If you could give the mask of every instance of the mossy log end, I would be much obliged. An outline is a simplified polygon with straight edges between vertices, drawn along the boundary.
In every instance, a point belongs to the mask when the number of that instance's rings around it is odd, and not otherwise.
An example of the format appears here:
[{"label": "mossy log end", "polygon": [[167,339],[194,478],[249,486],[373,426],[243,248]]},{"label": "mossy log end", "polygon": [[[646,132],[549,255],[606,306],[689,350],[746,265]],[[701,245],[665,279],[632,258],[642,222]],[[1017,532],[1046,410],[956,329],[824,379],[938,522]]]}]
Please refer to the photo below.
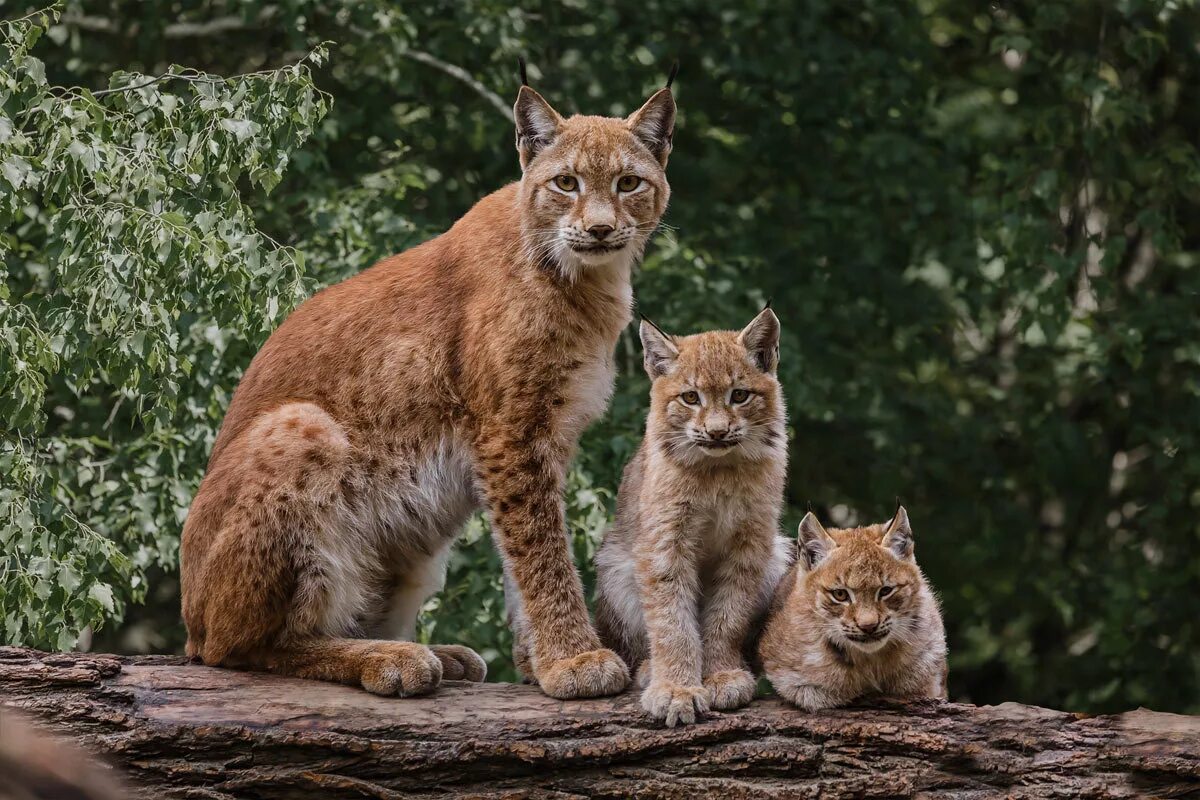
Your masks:
[{"label": "mossy log end", "polygon": [[0,705],[21,710],[48,731],[85,745],[121,770],[139,798],[445,798],[451,797],[760,798],[940,797],[1099,798],[1200,796],[1200,718],[1139,710],[1115,716],[1088,716],[1010,703],[985,707],[937,702],[875,705],[808,714],[768,697],[736,713],[712,714],[703,723],[669,730],[642,715],[635,693],[598,700],[558,702],[525,685],[446,683],[432,696],[415,699],[380,698],[350,687],[201,667],[177,658],[44,653],[20,648],[0,648]]}]

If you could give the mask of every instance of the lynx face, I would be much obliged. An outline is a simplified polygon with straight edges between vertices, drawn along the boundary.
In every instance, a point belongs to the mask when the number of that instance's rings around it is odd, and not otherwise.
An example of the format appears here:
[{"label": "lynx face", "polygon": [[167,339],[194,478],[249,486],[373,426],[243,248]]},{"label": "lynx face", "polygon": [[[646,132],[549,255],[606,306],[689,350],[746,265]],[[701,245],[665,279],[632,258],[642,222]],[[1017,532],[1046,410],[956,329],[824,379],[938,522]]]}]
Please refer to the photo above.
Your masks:
[{"label": "lynx face", "polygon": [[670,337],[643,321],[641,330],[647,371],[653,379],[648,433],[660,439],[668,455],[684,463],[739,459],[758,460],[775,456],[784,445],[784,414],[782,392],[775,373],[777,363],[779,324],[771,309],[766,309],[741,332],[713,332],[684,337]]},{"label": "lynx face", "polygon": [[533,90],[523,86],[515,107],[518,147],[523,168],[522,195],[526,246],[534,257],[556,263],[566,276],[576,276],[583,270],[618,263],[627,265],[639,256],[665,210],[670,192],[664,170],[670,150],[675,108],[669,88],[658,91],[640,110],[625,119],[585,116],[561,117]]},{"label": "lynx face", "polygon": [[841,647],[870,652],[878,651],[894,638],[904,638],[918,625],[921,609],[920,592],[924,580],[914,561],[912,535],[906,512],[902,509],[890,523],[854,529],[825,531],[810,512],[801,524],[799,538],[801,562],[808,572],[802,587],[828,640]]}]

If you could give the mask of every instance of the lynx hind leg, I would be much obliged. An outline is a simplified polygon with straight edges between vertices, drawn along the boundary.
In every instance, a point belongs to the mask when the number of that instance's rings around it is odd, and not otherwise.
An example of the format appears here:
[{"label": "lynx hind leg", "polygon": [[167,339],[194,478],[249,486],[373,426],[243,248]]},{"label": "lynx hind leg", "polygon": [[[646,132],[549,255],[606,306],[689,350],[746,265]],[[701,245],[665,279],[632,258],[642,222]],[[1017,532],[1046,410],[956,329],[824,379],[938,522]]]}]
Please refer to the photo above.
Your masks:
[{"label": "lynx hind leg", "polygon": [[306,596],[302,590],[320,581],[315,531],[333,522],[332,511],[351,449],[341,429],[327,414],[311,404],[290,404],[264,415],[225,449],[194,503],[192,518],[202,513],[207,524],[216,528],[198,571],[199,580],[188,591],[194,607],[203,608],[198,618],[187,623],[203,632],[197,654],[208,664],[259,666],[258,654],[268,651],[287,630],[317,628],[319,598]]},{"label": "lynx hind leg", "polygon": [[264,415],[220,456],[229,469],[226,491],[237,493],[235,502],[231,497],[214,545],[207,554],[203,581],[205,642],[201,654],[205,663],[265,669],[290,676],[359,685],[373,693],[405,696],[428,693],[439,685],[443,672],[442,661],[427,647],[415,643],[337,638],[353,630],[355,613],[363,606],[361,584],[345,560],[327,552],[344,535],[339,510],[346,506],[353,450],[339,424],[317,406],[296,402]]},{"label": "lynx hind leg", "polygon": [[357,685],[377,695],[406,697],[428,694],[440,685],[443,675],[443,661],[428,647],[417,643],[380,640],[363,640],[336,638],[314,638],[286,642],[278,649],[271,671],[296,677]]}]

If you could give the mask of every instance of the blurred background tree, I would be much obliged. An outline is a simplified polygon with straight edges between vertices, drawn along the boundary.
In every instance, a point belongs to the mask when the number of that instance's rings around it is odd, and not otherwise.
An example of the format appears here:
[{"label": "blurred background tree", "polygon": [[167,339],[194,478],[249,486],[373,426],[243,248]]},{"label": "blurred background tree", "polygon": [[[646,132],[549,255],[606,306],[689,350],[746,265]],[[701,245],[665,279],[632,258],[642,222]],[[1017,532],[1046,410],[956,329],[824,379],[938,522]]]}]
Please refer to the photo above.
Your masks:
[{"label": "blurred background tree", "polygon": [[[792,429],[789,525],[809,503],[835,525],[884,519],[900,495],[914,517],[922,565],[942,594],[951,639],[951,696],[976,702],[1012,700],[1097,712],[1139,706],[1200,713],[1200,79],[1200,10],[1194,0],[1061,0],[982,4],[950,0],[769,3],[686,0],[385,2],[381,0],[73,0],[34,48],[47,85],[103,90],[185,66],[208,75],[278,74],[257,89],[272,98],[224,118],[264,125],[298,109],[298,95],[272,94],[317,44],[333,41],[328,62],[304,67],[334,104],[310,111],[289,140],[260,136],[205,159],[198,206],[182,208],[178,242],[223,242],[196,209],[233,218],[274,261],[243,280],[232,254],[200,287],[179,289],[168,275],[193,282],[191,253],[160,263],[143,247],[138,270],[104,267],[136,287],[148,271],[168,313],[146,334],[177,362],[137,363],[138,377],[71,358],[46,361],[22,415],[6,425],[3,496],[40,497],[4,524],[3,638],[59,647],[96,628],[95,648],[167,650],[182,645],[174,564],[180,524],[235,380],[271,326],[305,288],[335,281],[445,229],[479,197],[519,175],[508,108],[516,92],[516,56],[529,58],[531,81],[563,112],[626,114],[660,83],[672,58],[681,59],[675,151],[669,171],[676,200],[634,283],[640,309],[673,332],[739,327],[770,297],[784,324],[782,365]],[[70,199],[15,182],[0,170],[0,192],[22,192],[5,221],[0,347],[26,347],[45,306],[103,338],[68,279],[58,228]],[[640,436],[648,386],[632,330],[619,345],[617,391],[610,414],[587,433],[569,496],[570,520],[585,577],[624,462]],[[427,608],[422,635],[475,645],[500,679],[512,678],[496,555],[478,519],[455,554],[447,590]],[[160,86],[187,115],[205,111],[189,80]],[[50,476],[36,493],[12,488],[18,460]],[[51,567],[97,547],[64,588]],[[253,150],[272,178],[235,166]],[[0,86],[0,109],[15,120],[13,93]],[[99,105],[126,112],[122,92],[102,97]],[[10,19],[29,9],[0,4]],[[219,84],[231,103],[238,82]]]}]

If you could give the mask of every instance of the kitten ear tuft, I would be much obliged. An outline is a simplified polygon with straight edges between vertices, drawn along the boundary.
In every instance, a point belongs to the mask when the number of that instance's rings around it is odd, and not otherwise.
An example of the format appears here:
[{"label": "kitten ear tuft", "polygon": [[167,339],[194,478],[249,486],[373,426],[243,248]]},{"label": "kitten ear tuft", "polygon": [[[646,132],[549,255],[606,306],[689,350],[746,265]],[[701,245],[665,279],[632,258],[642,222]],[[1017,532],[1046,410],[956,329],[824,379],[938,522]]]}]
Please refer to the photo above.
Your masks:
[{"label": "kitten ear tuft", "polygon": [[738,340],[746,349],[760,370],[767,373],[775,373],[778,364],[779,354],[780,322],[768,305],[740,332]]},{"label": "kitten ear tuft", "polygon": [[673,62],[668,75],[664,88],[670,89],[679,71],[679,62],[677,58]]},{"label": "kitten ear tuft", "polygon": [[527,85],[522,84],[514,108],[514,116],[516,127],[516,143],[522,169],[526,168],[531,161],[554,140],[558,133],[562,118],[541,95]]},{"label": "kitten ear tuft", "polygon": [[676,107],[670,86],[661,89],[651,96],[641,108],[626,118],[626,124],[635,137],[647,147],[661,165],[665,167],[672,148],[673,131],[676,113]]},{"label": "kitten ear tuft", "polygon": [[889,550],[897,559],[910,560],[914,557],[914,539],[908,515],[906,509],[901,505],[888,525],[880,545]]},{"label": "kitten ear tuft", "polygon": [[527,67],[526,62],[523,56],[518,56],[518,62],[520,82],[520,86],[527,86],[529,85],[527,77]]},{"label": "kitten ear tuft", "polygon": [[652,381],[668,373],[673,367],[679,352],[671,336],[667,334],[647,318],[642,318],[639,329],[639,333],[644,352],[644,368]]},{"label": "kitten ear tuft", "polygon": [[798,528],[797,546],[799,562],[805,571],[810,571],[820,564],[836,546],[836,542],[827,533],[813,512],[809,511],[802,520]]}]

